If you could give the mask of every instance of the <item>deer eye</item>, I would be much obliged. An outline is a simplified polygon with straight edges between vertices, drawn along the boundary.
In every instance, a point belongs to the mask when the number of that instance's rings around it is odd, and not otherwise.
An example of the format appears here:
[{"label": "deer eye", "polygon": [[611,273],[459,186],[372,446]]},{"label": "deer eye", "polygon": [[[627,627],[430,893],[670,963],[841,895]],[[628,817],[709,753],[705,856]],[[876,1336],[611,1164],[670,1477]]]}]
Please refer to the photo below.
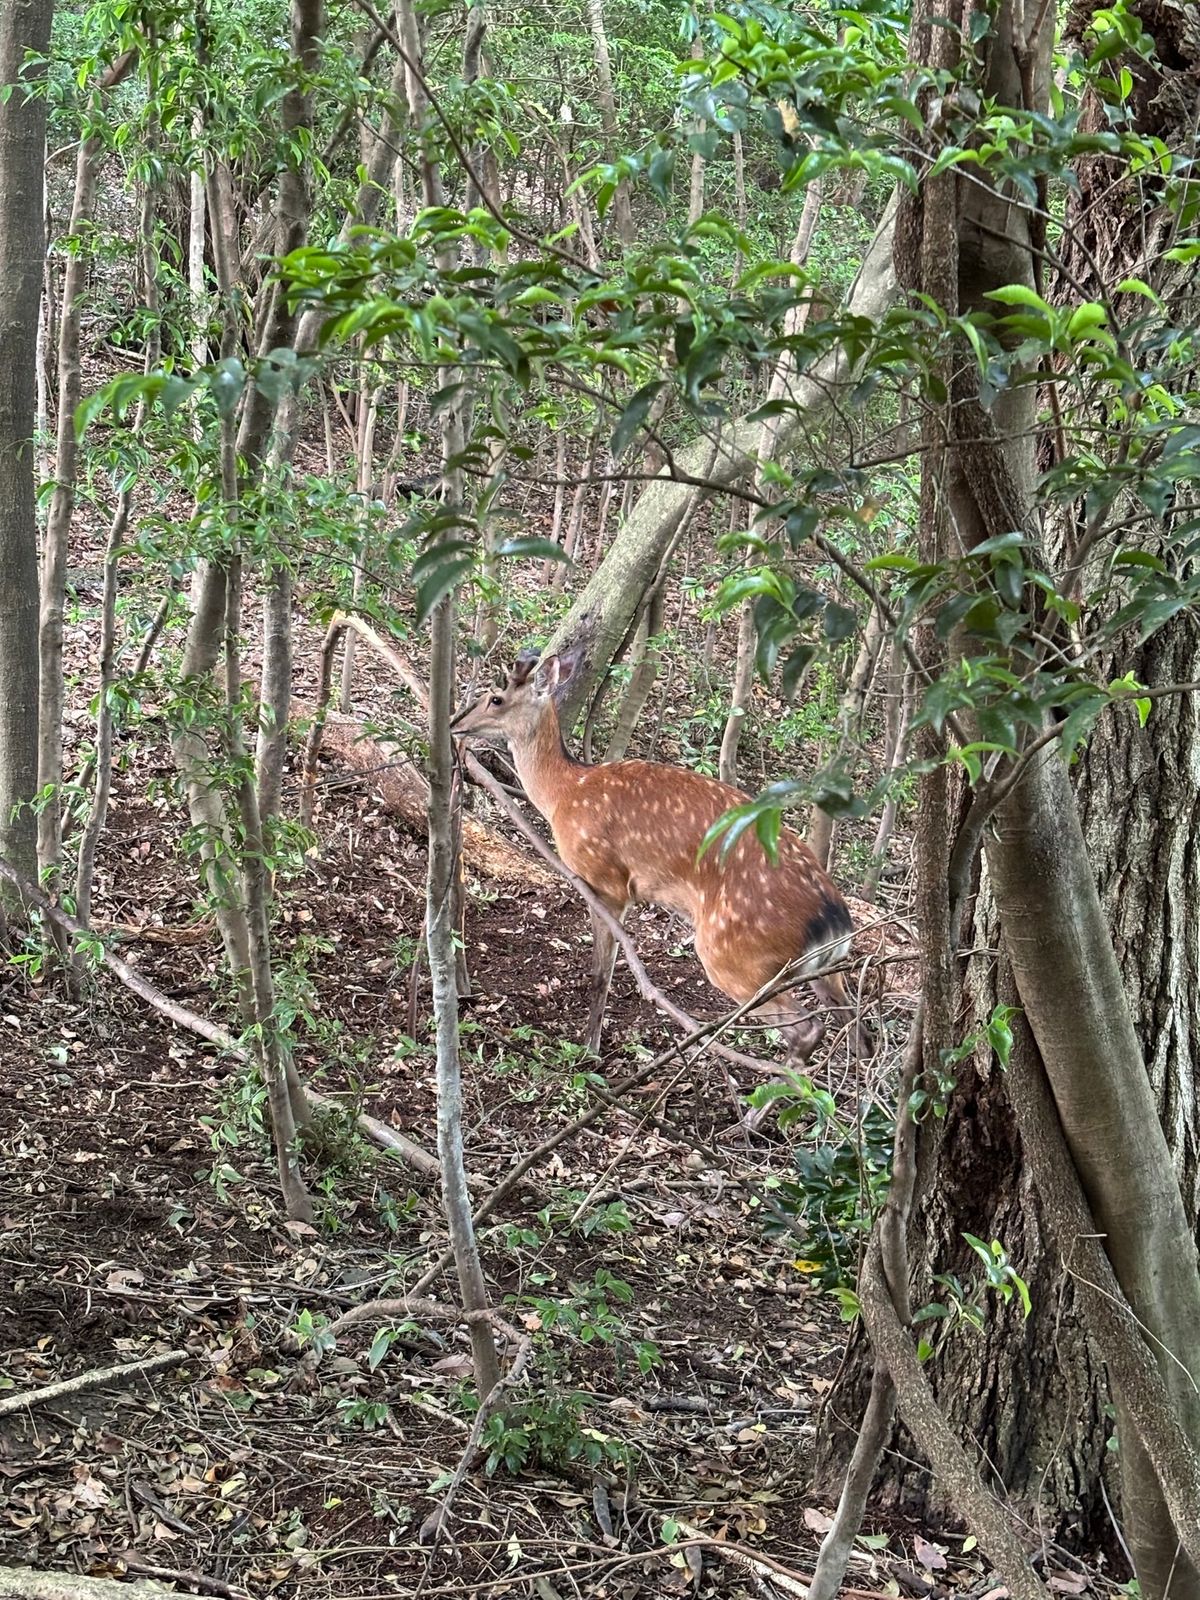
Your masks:
[{"label": "deer eye", "polygon": [[503,703],[503,697],[499,695],[493,695],[490,699],[489,704],[494,707],[500,707]]}]

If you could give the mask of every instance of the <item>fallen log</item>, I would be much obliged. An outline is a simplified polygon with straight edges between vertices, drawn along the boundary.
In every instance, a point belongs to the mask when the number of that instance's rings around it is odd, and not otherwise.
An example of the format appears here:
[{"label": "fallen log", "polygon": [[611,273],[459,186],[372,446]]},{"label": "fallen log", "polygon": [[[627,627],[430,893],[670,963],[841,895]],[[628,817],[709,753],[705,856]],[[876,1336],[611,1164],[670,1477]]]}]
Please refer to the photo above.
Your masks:
[{"label": "fallen log", "polygon": [[[386,812],[417,837],[424,841],[427,830],[428,789],[423,775],[399,743],[367,731],[360,721],[327,711],[323,729],[322,748],[334,752],[350,771],[361,772],[378,794]],[[463,855],[469,869],[488,878],[545,889],[557,888],[557,878],[535,860],[471,816],[463,816]]]}]

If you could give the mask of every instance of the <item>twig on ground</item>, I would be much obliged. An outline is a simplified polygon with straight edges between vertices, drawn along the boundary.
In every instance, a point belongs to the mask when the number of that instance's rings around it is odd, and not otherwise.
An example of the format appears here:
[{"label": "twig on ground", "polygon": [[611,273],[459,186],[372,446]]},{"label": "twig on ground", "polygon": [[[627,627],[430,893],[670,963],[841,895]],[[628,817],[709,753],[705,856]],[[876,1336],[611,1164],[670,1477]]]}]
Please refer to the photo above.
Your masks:
[{"label": "twig on ground", "polygon": [[0,1397],[0,1417],[111,1385],[124,1386],[136,1378],[160,1371],[188,1359],[186,1350],[169,1350],[129,1363],[94,1369],[34,1390],[20,1393],[13,1392]]},{"label": "twig on ground", "polygon": [[532,1334],[521,1335],[512,1365],[484,1398],[479,1407],[455,1472],[442,1501],[423,1522],[418,1535],[420,1543],[434,1543],[446,1534],[453,1504],[473,1460],[486,1423],[497,1408],[506,1390],[515,1386],[520,1380],[532,1352]]},{"label": "twig on ground", "polygon": [[169,1568],[143,1562],[133,1551],[123,1551],[116,1558],[127,1571],[142,1577],[168,1582],[178,1583],[202,1593],[218,1596],[220,1600],[251,1600],[246,1592],[231,1585],[214,1575],[191,1570]]}]

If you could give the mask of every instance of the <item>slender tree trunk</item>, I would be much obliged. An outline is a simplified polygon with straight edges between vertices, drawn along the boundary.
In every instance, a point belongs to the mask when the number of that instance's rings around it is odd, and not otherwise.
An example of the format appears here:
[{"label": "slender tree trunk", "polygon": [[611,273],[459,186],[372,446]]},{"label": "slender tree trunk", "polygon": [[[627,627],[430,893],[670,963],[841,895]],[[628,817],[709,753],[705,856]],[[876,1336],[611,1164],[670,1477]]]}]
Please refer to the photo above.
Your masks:
[{"label": "slender tree trunk", "polygon": [[[493,1329],[488,1317],[489,1299],[478,1251],[464,1159],[455,940],[455,915],[454,758],[450,728],[453,707],[456,618],[453,594],[437,604],[432,614],[429,713],[429,847],[427,881],[426,934],[436,1027],[438,1109],[438,1148],[442,1179],[442,1194],[464,1309],[468,1317],[477,1391],[482,1399],[499,1383],[500,1367]],[[462,468],[449,466],[462,452],[462,411],[455,401],[443,413],[443,468],[447,500],[462,503]],[[421,63],[421,41],[414,0],[399,0],[396,13],[400,36],[411,63]],[[422,196],[429,207],[443,203],[442,179],[427,143],[421,151]],[[413,117],[424,138],[429,109],[424,87],[415,71],[410,73],[408,94]],[[438,372],[441,388],[456,380],[452,369]]]},{"label": "slender tree trunk", "polygon": [[739,611],[736,660],[729,710],[723,731],[719,755],[718,774],[720,781],[734,787],[738,785],[737,763],[740,740],[752,693],[755,667],[755,632],[752,607],[744,602]]},{"label": "slender tree trunk", "polygon": [[[720,780],[736,788],[738,749],[753,685],[755,650],[755,634],[751,602],[743,602],[739,618],[737,663],[729,713],[723,733],[719,761]],[[762,425],[756,461],[755,489],[760,498],[770,493],[765,471],[779,453],[785,429],[784,416],[769,417]],[[813,182],[807,191],[791,252],[791,263],[801,268],[807,258],[820,209],[821,183]],[[767,403],[777,403],[788,393],[795,375],[795,359],[789,350],[780,358],[771,382]],[[807,317],[807,301],[788,314],[785,331],[791,337],[802,331]]]},{"label": "slender tree trunk", "polygon": [[[206,181],[203,168],[197,164],[189,174],[188,265],[188,286],[193,328],[190,344],[193,363],[196,368],[202,368],[208,361],[208,318],[211,310],[205,273],[206,207]],[[192,131],[198,137],[203,133],[203,116],[197,113]]]},{"label": "slender tree trunk", "polygon": [[[895,780],[902,772],[906,758],[906,743],[914,690],[912,674],[904,665],[902,652],[893,641],[891,666],[888,677],[887,744],[882,769]],[[872,903],[876,898],[898,812],[898,798],[893,788],[886,799],[873,843],[871,859],[860,890],[860,897]]]},{"label": "slender tree trunk", "polygon": [[[120,552],[128,529],[133,497],[133,483],[131,479],[121,489],[105,549],[99,644],[99,676],[96,725],[95,786],[91,807],[81,835],[75,882],[75,916],[82,927],[89,929],[95,860],[106,819],[111,786],[114,721],[113,690],[116,679],[116,611]],[[158,261],[154,237],[156,188],[148,181],[143,188],[138,240],[142,282],[142,302],[151,317],[143,370],[147,375],[157,368],[161,355],[158,284]],[[146,404],[143,399],[138,406],[133,431],[138,434],[145,420]]]},{"label": "slender tree trunk", "polygon": [[[80,328],[91,258],[88,240],[94,208],[97,178],[104,147],[100,134],[87,134],[78,146],[71,216],[69,221],[57,355],[58,426],[54,481],[41,559],[39,637],[39,739],[38,784],[43,800],[38,819],[38,864],[48,891],[56,889],[62,850],[62,738],[65,691],[62,657],[66,570],[77,483],[79,451],[75,416],[81,399]],[[122,80],[137,60],[129,51],[107,72],[90,99],[88,121],[100,118],[103,93]],[[61,942],[64,935],[55,927],[55,937]]]},{"label": "slender tree trunk", "polygon": [[[374,441],[378,415],[378,404],[381,386],[369,387],[365,357],[360,383],[360,417],[356,449],[356,482],[362,531],[362,542],[353,568],[351,607],[357,609],[364,591],[366,571],[369,561],[370,495],[374,474]],[[339,701],[339,709],[343,715],[349,714],[352,702],[356,651],[356,635],[349,629],[344,642]]]},{"label": "slender tree trunk", "polygon": [[[260,822],[267,826],[279,809],[291,698],[293,569],[286,557],[269,567],[263,601],[263,651],[261,705],[255,764]],[[289,151],[277,187],[275,250],[282,257],[304,245],[311,207],[304,156]],[[298,73],[306,80],[318,70],[324,21],[323,0],[293,0],[291,18],[291,55]],[[313,96],[305,81],[291,84],[282,102],[282,132],[286,147],[313,126]],[[260,352],[263,356],[292,338],[295,323],[277,286]],[[298,401],[294,394],[284,403],[288,436],[294,431]],[[273,464],[281,468],[290,455],[290,437],[273,451]],[[246,413],[246,425],[264,399],[256,386]],[[250,458],[263,443],[252,438],[242,441],[242,453]],[[265,407],[274,417],[275,405],[266,398]],[[270,422],[257,424],[264,432]]]},{"label": "slender tree trunk", "polygon": [[[33,441],[35,420],[37,323],[45,252],[43,220],[43,173],[46,115],[46,98],[15,87],[0,102],[0,574],[0,835],[0,855],[26,879],[36,880],[37,828],[32,805],[37,786],[38,746],[38,580]],[[0,9],[0,85],[19,85],[29,51],[42,58],[48,50],[53,0],[9,0]],[[7,887],[0,894],[0,914],[20,901]]]},{"label": "slender tree trunk", "polygon": [[[606,160],[611,163],[618,160],[620,139],[616,102],[606,27],[603,0],[587,0],[587,18],[592,40],[596,77],[595,92],[604,138]],[[628,183],[623,180],[616,187],[612,202],[618,237],[623,247],[629,248],[636,242]]]}]

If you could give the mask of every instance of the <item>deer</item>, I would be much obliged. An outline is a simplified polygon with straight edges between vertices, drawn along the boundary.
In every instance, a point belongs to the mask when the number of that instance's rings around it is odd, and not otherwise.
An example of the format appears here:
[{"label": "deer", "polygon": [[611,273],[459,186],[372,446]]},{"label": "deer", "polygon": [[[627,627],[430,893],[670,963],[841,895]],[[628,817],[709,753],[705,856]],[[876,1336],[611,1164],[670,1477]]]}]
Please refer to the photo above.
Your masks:
[{"label": "deer", "polygon": [[[556,703],[579,665],[577,656],[522,653],[506,679],[452,719],[455,738],[500,737],[507,741],[524,794],[549,825],[558,854],[619,923],[632,903],[651,903],[679,913],[692,925],[697,956],[710,983],[741,1007],[788,969],[828,1007],[856,1015],[841,972],[821,970],[847,958],[854,928],[846,903],[808,845],[790,830],[780,829],[775,862],[747,829],[723,859],[717,846],[700,855],[702,842],[717,819],[749,798],[744,792],[686,768],[637,758],[591,765],[568,754]],[[792,1065],[806,1062],[825,1035],[824,1022],[798,1010],[794,989],[762,1001],[753,1011],[756,1018],[779,1029]],[[612,928],[591,909],[592,958],[587,1047],[598,1055],[617,949]],[[870,1056],[875,1045],[866,1026],[856,1018],[852,1037],[857,1055]]]}]

